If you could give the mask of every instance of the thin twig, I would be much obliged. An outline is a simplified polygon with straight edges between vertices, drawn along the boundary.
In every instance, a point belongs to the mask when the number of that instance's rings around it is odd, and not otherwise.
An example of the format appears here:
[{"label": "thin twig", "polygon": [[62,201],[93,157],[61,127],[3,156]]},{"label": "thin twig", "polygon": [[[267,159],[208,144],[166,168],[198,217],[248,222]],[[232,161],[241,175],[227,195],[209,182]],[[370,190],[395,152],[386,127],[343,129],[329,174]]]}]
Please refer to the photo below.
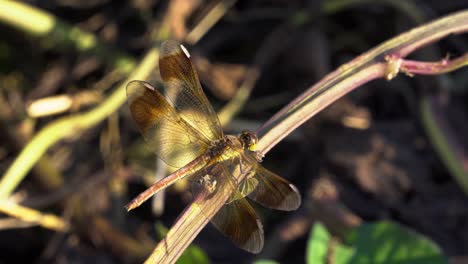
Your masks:
[{"label": "thin twig", "polygon": [[406,72],[411,74],[432,75],[436,75],[445,73],[450,72],[465,66],[468,65],[468,53],[454,59],[450,60],[446,58],[438,62],[425,62],[409,60],[402,60],[400,69],[402,72]]},{"label": "thin twig", "polygon": [[51,146],[62,139],[73,136],[93,126],[119,109],[126,99],[125,90],[126,84],[132,80],[136,79],[141,80],[147,79],[156,67],[159,49],[154,46],[146,55],[138,66],[120,86],[101,104],[86,113],[73,115],[56,120],[39,131],[21,152],[0,180],[0,197],[4,198],[9,196],[12,192],[23,179],[31,168],[46,151]]},{"label": "thin twig", "polygon": [[147,256],[151,251],[153,247],[152,243],[144,242],[139,241],[128,236],[112,226],[104,217],[96,216],[89,219],[95,229],[95,232],[99,233],[107,244],[118,254],[123,255],[129,255],[134,256],[141,259]]},{"label": "thin twig", "polygon": [[414,2],[410,1],[392,0],[382,0],[378,1],[372,0],[329,0],[322,2],[322,8],[323,12],[328,13],[335,13],[345,9],[348,9],[353,6],[372,5],[386,5],[394,8],[398,10],[418,23],[422,23],[426,20],[423,12],[421,12],[421,8],[417,6]]},{"label": "thin twig", "polygon": [[108,47],[99,41],[97,37],[93,34],[82,30],[78,27],[70,25],[61,21],[51,14],[39,9],[17,1],[0,0],[0,22],[6,23],[33,36],[38,37],[42,40],[41,43],[47,46],[66,47],[72,47],[81,52],[95,55],[107,62],[111,64],[122,73],[129,73],[135,67],[136,63],[134,58],[114,49]]},{"label": "thin twig", "polygon": [[452,127],[448,124],[447,120],[440,115],[441,108],[434,96],[424,95],[420,102],[420,111],[422,122],[422,124],[425,128],[432,144],[447,167],[447,168],[456,180],[465,193],[468,194],[468,166],[466,162],[467,158],[467,151],[462,146],[455,135]]},{"label": "thin twig", "polygon": [[403,58],[416,50],[451,34],[459,34],[468,31],[468,11],[462,11],[457,13],[447,16],[425,25],[416,28],[400,35],[382,44],[358,57],[352,61],[342,66],[335,71],[326,76],[319,82],[310,88],[304,93],[281,110],[268,121],[263,126],[256,131],[260,138],[258,147],[261,153],[265,154],[282,139],[300,125],[320,111],[341,97],[363,84],[378,78],[386,78],[388,74],[388,67],[389,63],[384,59],[389,56],[399,58]]},{"label": "thin twig", "polygon": [[[15,1],[0,0],[0,22],[8,24],[15,28],[39,39],[39,43],[43,44],[49,48],[53,46],[58,47],[72,47],[81,52],[95,55],[108,63],[113,65],[119,73],[129,73],[135,67],[136,63],[134,58],[119,51],[105,46],[105,44],[100,42],[96,36],[77,27],[65,23],[49,13],[21,2]],[[26,162],[26,166],[22,169],[18,170],[10,166],[9,170],[21,172],[17,177],[22,179],[26,173],[30,170],[32,165],[36,164],[35,170],[52,188],[60,186],[63,182],[63,178],[58,170],[43,151],[38,153],[39,159],[33,158],[32,163]],[[1,195],[3,183],[11,178],[5,179],[6,173],[0,183],[0,197]],[[26,154],[23,148],[23,157],[35,156],[35,153]],[[29,149],[35,150],[33,147]],[[47,146],[47,141],[44,146]]]},{"label": "thin twig", "polygon": [[227,124],[242,110],[259,78],[263,69],[277,57],[283,49],[288,39],[288,33],[290,35],[291,27],[300,25],[292,25],[291,21],[286,21],[274,29],[267,37],[260,46],[252,64],[247,70],[242,83],[232,98],[218,113],[218,118],[223,126]]},{"label": "thin twig", "polygon": [[230,8],[234,5],[237,0],[222,0],[216,4],[202,19],[187,35],[185,39],[186,42],[192,45],[199,41],[206,33],[210,29],[212,28],[214,24],[218,22]]},{"label": "thin twig", "polygon": [[63,232],[67,231],[70,225],[61,218],[51,214],[45,214],[33,209],[22,206],[8,200],[0,199],[0,212],[7,214],[28,223],[33,223],[52,230]]}]

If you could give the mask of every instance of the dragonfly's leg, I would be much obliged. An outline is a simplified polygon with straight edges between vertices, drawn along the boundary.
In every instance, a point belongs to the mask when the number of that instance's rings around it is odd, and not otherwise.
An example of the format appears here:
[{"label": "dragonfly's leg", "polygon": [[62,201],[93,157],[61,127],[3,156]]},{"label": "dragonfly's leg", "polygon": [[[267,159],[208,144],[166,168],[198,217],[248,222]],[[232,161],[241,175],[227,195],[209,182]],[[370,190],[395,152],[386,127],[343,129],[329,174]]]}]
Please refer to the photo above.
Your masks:
[{"label": "dragonfly's leg", "polygon": [[257,151],[255,151],[254,153],[255,159],[256,157],[257,162],[261,163],[263,160],[264,155],[261,153]]},{"label": "dragonfly's leg", "polygon": [[217,183],[216,178],[209,174],[206,174],[200,178],[201,184],[206,191],[211,194],[216,190]]},{"label": "dragonfly's leg", "polygon": [[197,193],[203,192],[207,192],[209,194],[213,194],[218,186],[217,182],[216,175],[212,173],[207,168],[203,168],[197,172],[198,177],[197,175],[195,178],[195,182],[192,183],[195,184],[191,187],[195,187],[192,191],[195,197]]}]

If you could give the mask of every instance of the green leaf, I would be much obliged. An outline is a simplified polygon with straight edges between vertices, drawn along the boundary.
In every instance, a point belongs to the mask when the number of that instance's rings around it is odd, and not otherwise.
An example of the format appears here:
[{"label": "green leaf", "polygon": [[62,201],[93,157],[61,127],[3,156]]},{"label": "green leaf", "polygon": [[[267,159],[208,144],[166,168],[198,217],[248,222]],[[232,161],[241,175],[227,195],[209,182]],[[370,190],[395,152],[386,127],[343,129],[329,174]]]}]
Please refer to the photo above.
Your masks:
[{"label": "green leaf", "polygon": [[447,263],[447,259],[443,254],[437,245],[422,235],[394,223],[387,221],[383,221],[377,223],[365,224],[353,230],[347,237],[347,243],[354,247],[355,253],[347,263],[394,263],[403,264],[407,263],[416,264],[432,264]]},{"label": "green leaf", "polygon": [[317,264],[326,263],[326,259],[330,240],[331,239],[330,235],[324,226],[320,223],[316,223],[313,227],[308,240],[306,260],[307,263],[312,264],[312,263]]},{"label": "green leaf", "polygon": [[355,253],[355,249],[352,247],[345,246],[340,244],[336,244],[333,249],[333,258],[334,264],[347,264],[349,263],[351,258],[353,257]]},{"label": "green leaf", "polygon": [[330,262],[336,264],[425,264],[443,264],[449,262],[443,254],[438,246],[433,242],[422,235],[394,223],[388,221],[376,222],[378,223],[365,224],[352,230],[346,238],[346,245],[341,244],[335,239],[333,239],[324,226],[319,223],[315,224],[311,232],[308,243],[306,259],[308,264],[322,264]]},{"label": "green leaf", "polygon": [[210,262],[209,258],[208,257],[201,248],[192,244],[186,249],[179,259],[178,258],[177,264],[190,264],[194,263],[201,264],[209,264]]}]

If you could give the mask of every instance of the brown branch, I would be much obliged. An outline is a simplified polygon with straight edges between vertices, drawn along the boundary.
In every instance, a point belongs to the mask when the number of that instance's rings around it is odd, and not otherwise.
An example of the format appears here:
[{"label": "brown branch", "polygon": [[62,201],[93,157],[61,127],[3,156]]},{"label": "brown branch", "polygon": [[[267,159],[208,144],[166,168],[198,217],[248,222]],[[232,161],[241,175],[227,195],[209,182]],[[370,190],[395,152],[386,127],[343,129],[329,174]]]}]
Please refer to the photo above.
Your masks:
[{"label": "brown branch", "polygon": [[450,60],[446,58],[438,62],[425,62],[409,60],[402,60],[400,68],[401,71],[406,73],[415,74],[430,75],[434,75],[441,74],[453,71],[467,65],[468,63],[468,53],[467,53],[457,58]]}]

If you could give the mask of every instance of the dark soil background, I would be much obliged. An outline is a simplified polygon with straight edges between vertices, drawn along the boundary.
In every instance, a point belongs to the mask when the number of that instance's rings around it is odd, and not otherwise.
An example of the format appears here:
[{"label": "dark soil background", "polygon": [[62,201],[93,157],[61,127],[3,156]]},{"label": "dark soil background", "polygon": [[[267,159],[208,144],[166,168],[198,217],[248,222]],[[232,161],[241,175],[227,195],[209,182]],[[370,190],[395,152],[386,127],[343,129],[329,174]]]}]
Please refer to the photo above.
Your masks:
[{"label": "dark soil background", "polygon": [[[460,148],[465,171],[468,175],[467,137],[468,133],[468,71],[462,69],[446,75],[409,77],[402,74],[390,82],[378,80],[365,85],[341,99],[304,124],[268,153],[262,164],[294,183],[301,191],[304,203],[298,211],[290,213],[271,211],[259,208],[265,227],[265,249],[258,257],[236,248],[212,227],[208,225],[194,241],[209,255],[212,263],[251,263],[256,257],[275,259],[283,263],[304,263],[305,249],[309,230],[315,221],[322,221],[336,236],[363,222],[389,219],[411,228],[435,241],[453,261],[468,261],[468,198],[449,172],[428,136],[421,120],[421,99],[424,95],[436,102],[434,110],[441,121],[451,129],[450,138]],[[230,100],[253,65],[260,65],[260,76],[244,109],[226,128],[226,133],[237,133],[244,129],[256,129],[276,112],[328,73],[380,43],[422,23],[468,7],[468,2],[461,0],[439,1],[391,1],[346,5],[338,10],[327,9],[332,1],[239,0],[195,45],[186,45],[193,55],[205,91],[217,111]],[[183,183],[167,190],[158,216],[152,213],[150,201],[131,213],[126,213],[123,207],[130,199],[145,189],[145,181],[150,183],[156,157],[145,147],[125,104],[120,111],[95,127],[55,145],[47,154],[63,176],[63,184],[56,186],[42,179],[34,169],[16,191],[15,196],[24,205],[62,216],[72,224],[71,232],[58,233],[39,227],[3,227],[0,233],[0,263],[139,263],[149,251],[132,247],[151,249],[159,238],[154,223],[161,223],[169,228],[191,199]],[[0,22],[0,174],[4,173],[29,139],[44,126],[59,117],[87,110],[98,104],[125,78],[99,57],[41,41]],[[41,0],[27,2],[52,14],[63,21],[93,33],[109,47],[138,59],[153,45],[161,25],[168,22],[172,38],[181,40],[218,1],[167,1],[149,0],[111,1]],[[28,117],[27,106],[39,98],[64,94],[80,100],[67,113],[39,118]],[[468,39],[464,35],[448,38],[412,55],[412,59],[436,61],[448,56],[455,57],[468,51]]]}]

